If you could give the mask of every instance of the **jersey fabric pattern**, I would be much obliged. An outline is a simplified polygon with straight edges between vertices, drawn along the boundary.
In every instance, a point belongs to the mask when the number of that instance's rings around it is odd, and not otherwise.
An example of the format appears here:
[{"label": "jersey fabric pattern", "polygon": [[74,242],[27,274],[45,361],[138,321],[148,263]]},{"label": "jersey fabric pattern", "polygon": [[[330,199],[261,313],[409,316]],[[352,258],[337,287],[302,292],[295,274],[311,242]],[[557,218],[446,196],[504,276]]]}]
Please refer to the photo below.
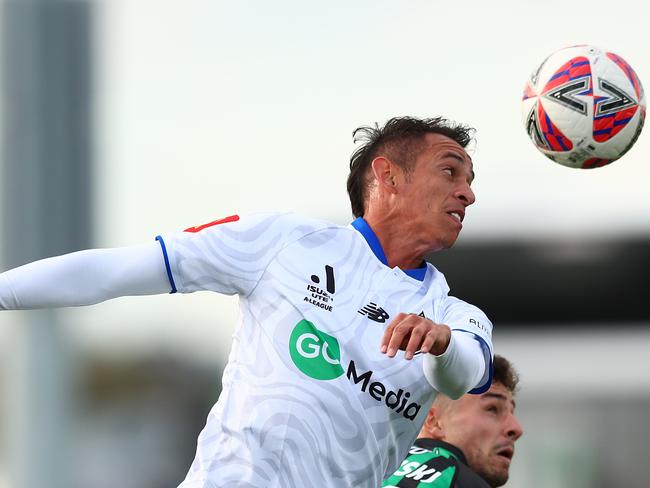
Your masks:
[{"label": "jersey fabric pattern", "polygon": [[442,441],[427,438],[417,439],[414,445],[409,451],[409,455],[401,464],[400,468],[383,483],[381,487],[388,488],[490,488],[489,484],[468,467],[464,454],[459,449],[452,445]]},{"label": "jersey fabric pattern", "polygon": [[[184,292],[206,290],[239,295],[240,317],[222,380],[222,392],[198,438],[196,457],[181,488],[347,486],[377,488],[385,477],[397,469],[420,429],[436,393],[423,375],[421,354],[406,362],[402,352],[392,359],[379,352],[380,340],[389,321],[380,324],[358,311],[372,302],[391,317],[400,312],[421,314],[434,321],[473,333],[483,345],[491,365],[491,324],[479,309],[447,295],[449,288],[442,274],[429,264],[408,272],[386,266],[377,238],[362,220],[345,227],[285,214],[253,214],[224,224],[207,227],[200,231],[158,237],[167,263],[172,289]],[[483,378],[480,391],[489,388],[490,374]]]}]

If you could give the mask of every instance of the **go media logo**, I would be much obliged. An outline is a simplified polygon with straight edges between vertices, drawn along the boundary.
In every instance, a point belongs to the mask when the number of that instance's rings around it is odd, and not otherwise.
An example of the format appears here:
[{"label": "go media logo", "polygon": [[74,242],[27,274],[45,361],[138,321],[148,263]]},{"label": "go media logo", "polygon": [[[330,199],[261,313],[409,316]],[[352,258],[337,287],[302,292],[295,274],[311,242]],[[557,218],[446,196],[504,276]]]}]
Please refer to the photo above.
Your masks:
[{"label": "go media logo", "polygon": [[293,361],[300,371],[310,377],[320,380],[330,380],[341,376],[344,372],[340,362],[340,348],[336,338],[317,329],[313,323],[303,319],[294,327],[290,339],[290,354]]},{"label": "go media logo", "polygon": [[[289,348],[292,360],[298,369],[307,376],[319,380],[331,380],[339,377],[345,372],[340,361],[340,347],[336,338],[317,329],[313,323],[303,319],[294,328],[291,334]],[[410,392],[400,389],[396,392],[387,389],[385,385],[379,381],[371,381],[374,371],[368,371],[359,373],[353,360],[351,360],[347,370],[347,377],[352,384],[359,385],[362,392],[366,393],[376,401],[384,403],[387,407],[406,418],[413,421],[421,409],[421,405],[409,401]]]}]

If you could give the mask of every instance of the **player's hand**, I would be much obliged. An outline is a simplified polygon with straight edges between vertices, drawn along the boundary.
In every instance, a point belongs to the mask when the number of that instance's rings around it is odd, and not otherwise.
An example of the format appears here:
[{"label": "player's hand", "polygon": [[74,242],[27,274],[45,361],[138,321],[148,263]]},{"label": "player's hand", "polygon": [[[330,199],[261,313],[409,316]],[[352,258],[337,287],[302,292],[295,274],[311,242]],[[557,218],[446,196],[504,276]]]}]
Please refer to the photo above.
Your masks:
[{"label": "player's hand", "polygon": [[386,329],[380,345],[380,351],[393,358],[398,350],[405,350],[405,359],[410,360],[417,351],[439,355],[445,352],[451,339],[451,330],[447,325],[437,324],[430,320],[419,315],[399,313],[392,321]]}]

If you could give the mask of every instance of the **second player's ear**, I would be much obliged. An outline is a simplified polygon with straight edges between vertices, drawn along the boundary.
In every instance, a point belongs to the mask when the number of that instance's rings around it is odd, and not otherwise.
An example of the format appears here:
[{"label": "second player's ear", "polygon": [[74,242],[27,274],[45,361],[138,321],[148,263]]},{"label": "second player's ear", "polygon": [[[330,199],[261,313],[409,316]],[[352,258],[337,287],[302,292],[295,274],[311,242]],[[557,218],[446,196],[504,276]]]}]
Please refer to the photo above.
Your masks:
[{"label": "second player's ear", "polygon": [[423,431],[426,430],[427,436],[437,439],[445,439],[445,431],[442,422],[440,421],[438,408],[432,407],[429,411],[426,419],[424,425]]},{"label": "second player's ear", "polygon": [[372,161],[371,165],[374,176],[378,186],[389,192],[393,193],[397,190],[399,167],[385,157],[381,156],[376,158]]}]

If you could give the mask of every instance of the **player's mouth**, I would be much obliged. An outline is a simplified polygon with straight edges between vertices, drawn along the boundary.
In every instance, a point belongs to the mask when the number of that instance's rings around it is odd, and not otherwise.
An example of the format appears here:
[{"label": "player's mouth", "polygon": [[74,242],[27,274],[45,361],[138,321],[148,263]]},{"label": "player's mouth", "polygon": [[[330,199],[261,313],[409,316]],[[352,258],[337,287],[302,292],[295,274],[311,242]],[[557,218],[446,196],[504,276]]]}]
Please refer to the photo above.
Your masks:
[{"label": "player's mouth", "polygon": [[449,217],[460,226],[462,227],[462,222],[464,219],[464,215],[465,217],[464,211],[460,210],[451,210],[446,212]]},{"label": "player's mouth", "polygon": [[509,464],[511,462],[512,458],[514,455],[514,447],[508,446],[500,448],[496,451],[496,453],[500,458],[506,459]]}]

